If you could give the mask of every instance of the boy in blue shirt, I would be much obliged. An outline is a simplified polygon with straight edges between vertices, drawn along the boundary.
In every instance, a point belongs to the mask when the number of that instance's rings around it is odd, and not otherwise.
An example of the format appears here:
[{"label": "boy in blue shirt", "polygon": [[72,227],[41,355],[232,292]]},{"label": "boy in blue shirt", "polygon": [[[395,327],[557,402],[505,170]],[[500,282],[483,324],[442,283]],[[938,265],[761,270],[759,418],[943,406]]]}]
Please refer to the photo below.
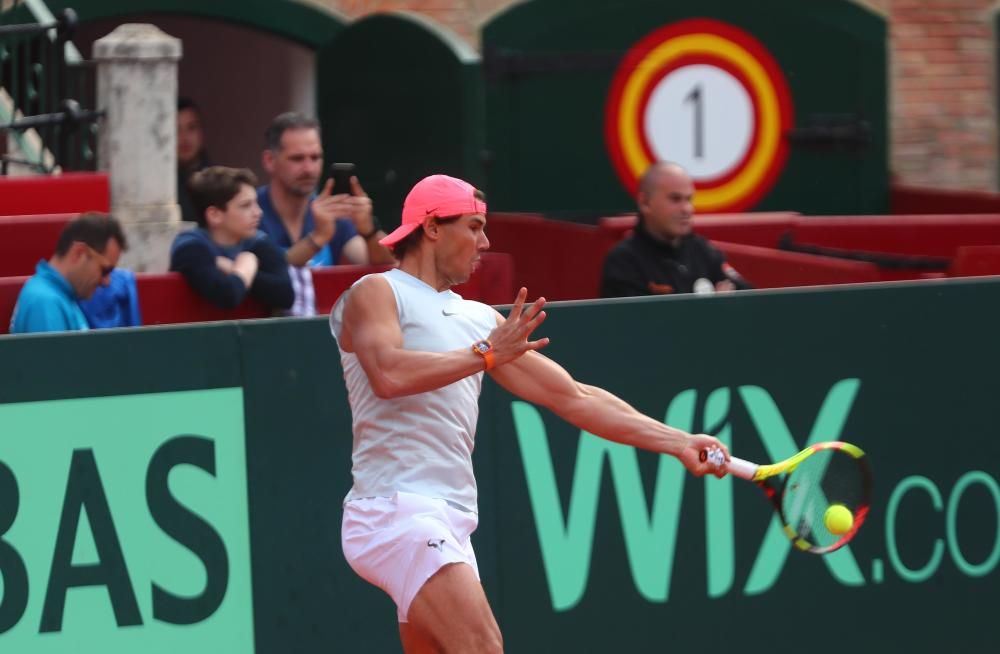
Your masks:
[{"label": "boy in blue shirt", "polygon": [[213,166],[194,173],[189,183],[189,189],[200,228],[179,234],[172,245],[170,270],[182,273],[195,291],[217,307],[230,310],[240,305],[248,293],[278,313],[291,307],[294,295],[283,252],[259,228],[261,210],[257,203],[256,178],[250,170]]}]

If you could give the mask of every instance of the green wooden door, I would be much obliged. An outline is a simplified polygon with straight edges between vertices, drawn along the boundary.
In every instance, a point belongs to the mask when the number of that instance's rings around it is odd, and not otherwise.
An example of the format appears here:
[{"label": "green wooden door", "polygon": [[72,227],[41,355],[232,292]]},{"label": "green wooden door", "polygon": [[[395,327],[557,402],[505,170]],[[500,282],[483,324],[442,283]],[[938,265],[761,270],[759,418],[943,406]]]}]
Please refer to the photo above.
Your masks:
[{"label": "green wooden door", "polygon": [[[745,195],[743,203],[717,204],[711,210],[796,210],[807,213],[871,213],[887,211],[886,65],[884,20],[847,0],[738,2],[733,0],[705,0],[690,5],[647,0],[609,3],[598,0],[579,0],[570,13],[556,0],[537,0],[512,7],[487,24],[482,34],[487,107],[487,148],[492,162],[487,180],[495,209],[534,210],[580,219],[635,209],[630,184],[618,173],[608,135],[608,113],[616,80],[650,62],[636,60],[636,46],[666,30],[681,27],[682,36],[692,38],[691,24],[739,45],[742,39],[750,59],[771,61],[774,74],[788,90],[788,122],[779,128],[784,159],[771,156],[760,164],[774,168],[771,180],[761,177],[757,195]],[[722,147],[734,147],[724,134],[739,117],[733,102],[691,83],[685,91],[674,90],[674,131],[704,131],[707,144],[687,134],[681,149],[661,148],[657,157],[693,162],[691,150],[711,154],[714,136]],[[712,74],[741,78],[739,59],[711,45],[701,55],[719,60]],[[739,164],[738,147],[729,161],[706,173],[707,178],[733,175]],[[639,102],[644,102],[660,90],[653,76]],[[690,73],[705,60],[687,61]],[[757,96],[743,102],[753,107]],[[704,186],[696,175],[700,195]]]},{"label": "green wooden door", "polygon": [[317,52],[317,93],[318,115],[322,123],[326,161],[355,162],[360,181],[373,200],[376,212],[386,229],[397,225],[404,197],[415,182],[428,174],[443,173],[463,177],[476,184],[482,183],[479,160],[482,140],[481,88],[478,56],[462,41],[423,18],[409,14],[379,14],[353,23]]}]

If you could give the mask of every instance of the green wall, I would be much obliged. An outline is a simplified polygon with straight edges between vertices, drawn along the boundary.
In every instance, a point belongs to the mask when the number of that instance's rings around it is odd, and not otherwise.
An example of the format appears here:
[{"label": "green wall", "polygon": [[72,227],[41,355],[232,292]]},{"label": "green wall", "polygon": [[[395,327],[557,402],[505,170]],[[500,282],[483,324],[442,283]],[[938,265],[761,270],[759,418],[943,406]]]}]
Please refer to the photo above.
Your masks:
[{"label": "green wall", "polygon": [[[737,649],[774,630],[817,653],[843,650],[824,621],[845,625],[854,651],[990,652],[1000,634],[994,615],[1000,596],[1000,476],[995,371],[1000,363],[998,281],[978,280],[556,304],[542,331],[553,340],[547,351],[579,379],[607,387],[647,413],[682,427],[715,432],[743,457],[759,460],[793,451],[813,440],[847,439],[864,447],[872,460],[877,488],[871,517],[851,546],[825,558],[790,551],[758,489],[738,480],[698,480],[684,474],[673,460],[599,441],[488,384],[484,390],[476,456],[483,519],[475,540],[484,581],[511,652],[693,651],[697,648]],[[0,339],[0,649],[27,653],[67,651],[68,646],[102,652],[399,652],[393,608],[388,598],[358,579],[343,561],[339,540],[340,502],[350,483],[350,419],[336,350],[323,319],[267,321]]]}]

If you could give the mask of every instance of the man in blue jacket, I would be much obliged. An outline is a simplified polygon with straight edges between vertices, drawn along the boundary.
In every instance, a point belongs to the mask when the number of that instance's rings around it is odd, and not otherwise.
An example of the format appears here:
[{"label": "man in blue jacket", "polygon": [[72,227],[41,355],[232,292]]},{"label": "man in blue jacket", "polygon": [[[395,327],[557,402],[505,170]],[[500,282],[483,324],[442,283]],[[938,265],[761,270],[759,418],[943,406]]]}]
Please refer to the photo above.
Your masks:
[{"label": "man in blue jacket", "polygon": [[86,213],[68,223],[58,238],[54,255],[47,261],[43,260],[38,263],[35,274],[25,284],[20,293],[12,316],[10,333],[20,333],[88,330],[88,323],[78,302],[90,298],[99,286],[106,286],[122,252],[126,249],[126,240],[121,226],[113,217],[98,213]]}]

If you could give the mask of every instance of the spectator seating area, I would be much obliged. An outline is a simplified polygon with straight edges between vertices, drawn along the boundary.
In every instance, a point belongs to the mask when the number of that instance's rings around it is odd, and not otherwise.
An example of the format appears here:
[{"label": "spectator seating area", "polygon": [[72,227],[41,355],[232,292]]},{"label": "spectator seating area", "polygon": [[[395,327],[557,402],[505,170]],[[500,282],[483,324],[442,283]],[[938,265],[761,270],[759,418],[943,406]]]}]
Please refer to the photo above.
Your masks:
[{"label": "spectator seating area", "polygon": [[[731,264],[758,288],[767,288],[1000,274],[1000,214],[978,215],[940,215],[809,217],[790,212],[729,215],[697,215],[694,219],[694,230],[712,241],[725,252]],[[492,214],[486,228],[494,251],[509,252],[514,258],[518,284],[551,300],[596,298],[604,255],[635,227],[636,215],[603,217],[596,226],[548,220],[536,215],[512,214]]]},{"label": "spectator seating area", "polygon": [[[704,216],[695,218],[695,229],[715,242],[738,269],[759,287],[773,287],[966,276],[972,274],[1000,274],[1000,251],[993,251],[992,262],[989,248],[1000,246],[1000,215],[944,215],[840,216],[809,217],[790,214],[783,217],[775,215],[763,218],[761,228],[755,232],[746,224],[739,223],[747,217]],[[977,257],[977,266],[970,265],[970,257]],[[747,246],[756,246],[764,250],[748,250]]]},{"label": "spectator seating area", "polygon": [[[733,215],[701,215],[694,217],[695,230],[719,246],[732,264],[758,288],[853,283],[979,275],[1000,275],[1000,214],[807,217],[789,211]],[[494,213],[489,216],[487,230],[492,245],[475,276],[456,290],[464,296],[491,304],[510,303],[517,287],[526,286],[532,296],[543,295],[550,300],[592,299],[597,296],[602,265],[606,252],[635,227],[636,215],[609,216],[592,225],[552,220],[533,214]],[[79,210],[108,210],[108,178],[101,174],[77,174],[51,178],[0,178],[0,333],[6,333],[19,289],[38,261],[51,255],[59,231]],[[196,295],[177,273],[136,275],[144,324],[165,324],[216,320],[267,317],[267,311],[250,299],[234,311],[217,309]],[[328,312],[336,298],[361,275],[386,269],[382,266],[340,266],[313,271],[319,312]]]},{"label": "spectator seating area", "polygon": [[[136,275],[143,324],[150,325],[269,317],[269,311],[250,297],[234,310],[222,310],[210,304],[194,292],[179,273],[150,274],[142,273]],[[499,253],[486,253],[482,259],[480,268],[469,281],[454,289],[464,297],[492,304],[509,303],[513,296],[513,268],[511,255]],[[388,266],[339,266],[313,270],[318,312],[328,313],[341,293],[363,275],[386,270]],[[17,296],[28,275],[0,277],[0,334],[7,333]]]},{"label": "spectator seating area", "polygon": [[[52,177],[20,178],[0,178],[0,333],[7,333],[16,299],[22,285],[33,272],[38,261],[51,256],[58,236],[64,225],[82,211],[109,211],[108,179],[105,174],[81,174]],[[270,312],[251,298],[234,310],[223,310],[213,306],[194,293],[179,273],[149,274],[141,273],[136,276],[143,323],[149,325],[267,317]],[[514,290],[513,258],[508,254],[486,253],[479,268],[469,281],[454,289],[465,297],[493,304],[510,303]],[[387,266],[339,266],[313,270],[318,312],[328,313],[338,296],[364,274],[386,270]]]},{"label": "spectator seating area", "polygon": [[[179,273],[138,273],[136,279],[143,324],[156,325],[217,320],[234,320],[248,318],[265,318],[272,314],[250,297],[238,307],[230,310],[217,308],[195,293]],[[510,255],[488,252],[483,256],[480,269],[467,282],[455,288],[455,292],[467,298],[491,304],[509,303],[513,297],[513,261]],[[330,268],[313,269],[313,282],[316,292],[316,309],[321,313],[328,313],[339,296],[365,274],[387,270],[389,266],[337,266]],[[0,277],[0,334],[6,334],[10,327],[10,318],[22,286],[28,277],[23,275],[15,277]]]}]

